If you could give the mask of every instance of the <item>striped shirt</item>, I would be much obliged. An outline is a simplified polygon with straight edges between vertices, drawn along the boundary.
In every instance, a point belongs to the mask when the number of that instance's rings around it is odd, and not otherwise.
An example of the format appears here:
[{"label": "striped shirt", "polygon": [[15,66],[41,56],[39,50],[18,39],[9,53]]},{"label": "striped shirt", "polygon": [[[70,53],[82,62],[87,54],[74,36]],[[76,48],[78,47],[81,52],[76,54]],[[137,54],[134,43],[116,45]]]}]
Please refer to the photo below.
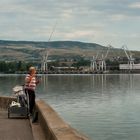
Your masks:
[{"label": "striped shirt", "polygon": [[36,77],[34,75],[33,77],[29,74],[27,74],[25,78],[25,89],[28,89],[35,90],[36,86]]}]

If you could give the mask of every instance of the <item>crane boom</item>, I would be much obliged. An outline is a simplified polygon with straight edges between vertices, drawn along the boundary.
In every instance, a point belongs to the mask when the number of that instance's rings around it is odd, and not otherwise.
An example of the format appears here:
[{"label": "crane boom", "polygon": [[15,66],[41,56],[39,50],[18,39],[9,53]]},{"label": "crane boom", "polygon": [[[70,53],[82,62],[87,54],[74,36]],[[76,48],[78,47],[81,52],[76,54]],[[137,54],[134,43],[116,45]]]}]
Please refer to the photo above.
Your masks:
[{"label": "crane boom", "polygon": [[[124,46],[123,44],[122,48],[124,51],[128,59],[129,61],[130,59],[132,56],[132,55],[125,44]],[[128,50],[129,54],[127,52]]]},{"label": "crane boom", "polygon": [[106,54],[104,58],[105,59],[106,59],[109,53],[111,48],[113,48],[110,44],[106,47],[108,47]]}]

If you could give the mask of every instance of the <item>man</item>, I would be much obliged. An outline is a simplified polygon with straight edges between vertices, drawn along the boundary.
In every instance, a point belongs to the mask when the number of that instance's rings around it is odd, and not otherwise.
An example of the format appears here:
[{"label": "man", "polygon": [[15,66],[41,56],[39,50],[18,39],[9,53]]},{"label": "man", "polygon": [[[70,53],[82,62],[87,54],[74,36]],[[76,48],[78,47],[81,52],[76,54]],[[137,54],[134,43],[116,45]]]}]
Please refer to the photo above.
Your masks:
[{"label": "man", "polygon": [[28,115],[32,115],[34,106],[35,104],[35,92],[36,86],[39,82],[39,80],[37,80],[36,75],[36,71],[35,67],[30,67],[29,69],[29,73],[26,75],[25,80],[25,92],[27,96],[29,99],[29,104],[28,102],[29,108],[29,112],[30,114]]}]

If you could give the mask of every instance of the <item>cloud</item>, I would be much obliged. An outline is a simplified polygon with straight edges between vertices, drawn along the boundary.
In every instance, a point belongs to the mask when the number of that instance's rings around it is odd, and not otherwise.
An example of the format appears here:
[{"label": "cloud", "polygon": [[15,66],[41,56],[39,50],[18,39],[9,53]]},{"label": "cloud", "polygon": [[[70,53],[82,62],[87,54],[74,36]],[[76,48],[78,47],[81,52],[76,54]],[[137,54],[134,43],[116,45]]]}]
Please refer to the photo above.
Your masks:
[{"label": "cloud", "polygon": [[128,18],[128,16],[121,14],[113,14],[115,15],[111,15],[109,16],[110,20],[115,21],[120,21],[124,20]]},{"label": "cloud", "polygon": [[136,9],[140,9],[140,2],[137,2],[130,4],[128,7]]},{"label": "cloud", "polygon": [[[119,0],[58,0],[11,0],[1,0],[0,7],[0,15],[1,19],[0,26],[0,38],[3,39],[28,40],[43,40],[47,41],[47,40],[56,21],[59,21],[52,39],[55,40],[73,40],[86,41],[107,44],[111,42],[116,42],[120,43],[124,38],[132,41],[135,37],[137,44],[139,43],[137,38],[139,34],[138,35],[138,31],[140,22],[140,13],[139,9],[140,7],[140,3],[136,0]],[[128,39],[127,35],[131,35],[134,34]]]}]

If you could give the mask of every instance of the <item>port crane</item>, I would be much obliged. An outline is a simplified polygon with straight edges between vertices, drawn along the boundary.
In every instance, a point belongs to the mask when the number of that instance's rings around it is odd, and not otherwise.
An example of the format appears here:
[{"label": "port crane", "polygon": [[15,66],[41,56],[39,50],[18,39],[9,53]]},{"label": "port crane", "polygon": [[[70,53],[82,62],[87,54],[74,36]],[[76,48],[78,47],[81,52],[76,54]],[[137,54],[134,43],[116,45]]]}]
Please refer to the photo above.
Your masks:
[{"label": "port crane", "polygon": [[122,48],[123,49],[128,60],[129,69],[132,70],[134,65],[134,60],[136,59],[134,59],[132,54],[131,51],[129,51],[128,47],[125,45],[123,45]]},{"label": "port crane", "polygon": [[93,56],[91,62],[90,66],[92,71],[97,71],[98,69],[97,63],[97,59],[99,54],[99,51],[96,56]]},{"label": "port crane", "polygon": [[91,61],[91,65],[90,66],[92,71],[103,71],[101,72],[106,71],[106,61],[105,61],[111,49],[112,48],[114,48],[110,45],[108,45],[107,47],[107,51],[106,49],[105,55],[102,53],[101,53],[98,51],[96,56],[93,56]]},{"label": "port crane", "polygon": [[107,58],[109,53],[111,49],[112,48],[114,48],[110,45],[108,45],[107,48],[105,55],[103,54],[102,52],[101,57],[102,58],[98,59],[98,70],[104,72],[102,71],[106,71],[106,58]]}]

